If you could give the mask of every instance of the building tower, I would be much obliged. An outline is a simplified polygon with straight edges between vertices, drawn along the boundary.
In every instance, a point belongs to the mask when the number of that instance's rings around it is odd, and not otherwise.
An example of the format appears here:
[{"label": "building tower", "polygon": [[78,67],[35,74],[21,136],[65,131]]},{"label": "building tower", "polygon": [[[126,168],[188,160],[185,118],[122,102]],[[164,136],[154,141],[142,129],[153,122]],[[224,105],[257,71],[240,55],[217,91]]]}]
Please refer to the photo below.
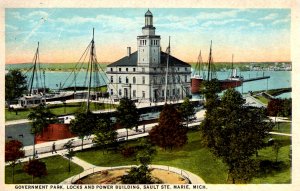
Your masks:
[{"label": "building tower", "polygon": [[148,10],[145,14],[145,25],[142,29],[142,35],[138,36],[137,39],[138,60],[138,61],[137,65],[146,67],[157,66],[160,62],[160,37],[159,35],[155,35],[155,29],[156,29],[153,25],[153,16],[149,9]]}]

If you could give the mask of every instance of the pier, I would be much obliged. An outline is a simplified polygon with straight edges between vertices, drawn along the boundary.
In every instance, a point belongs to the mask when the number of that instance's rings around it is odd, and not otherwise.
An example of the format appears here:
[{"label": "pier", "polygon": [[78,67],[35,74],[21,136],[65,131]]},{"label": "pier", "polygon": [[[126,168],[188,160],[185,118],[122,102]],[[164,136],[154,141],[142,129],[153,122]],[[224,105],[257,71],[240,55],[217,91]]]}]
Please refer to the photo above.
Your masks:
[{"label": "pier", "polygon": [[257,81],[258,80],[268,79],[271,77],[269,76],[261,76],[263,77],[258,77],[254,78],[244,79],[243,82]]}]

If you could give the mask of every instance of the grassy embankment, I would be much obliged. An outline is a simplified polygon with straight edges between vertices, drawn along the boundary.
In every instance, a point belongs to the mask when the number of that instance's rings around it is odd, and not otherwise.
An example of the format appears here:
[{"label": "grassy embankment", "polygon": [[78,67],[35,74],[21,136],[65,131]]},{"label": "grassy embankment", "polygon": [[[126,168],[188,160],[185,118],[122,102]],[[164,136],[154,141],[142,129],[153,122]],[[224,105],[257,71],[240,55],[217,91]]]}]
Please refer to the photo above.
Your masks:
[{"label": "grassy embankment", "polygon": [[[52,105],[48,105],[48,108],[49,106],[51,112],[58,116],[74,114],[82,109],[82,104],[86,104],[84,103],[69,103],[65,106],[62,104]],[[27,119],[28,114],[31,112],[31,109],[25,109],[19,110],[17,116],[15,111],[8,111],[8,109],[5,109],[5,121],[17,120],[22,119]],[[108,109],[115,108],[115,105],[107,104],[103,104],[91,103],[91,105],[90,109],[93,111],[99,110],[102,109]]]},{"label": "grassy embankment", "polygon": [[[188,133],[189,141],[183,148],[170,151],[166,151],[157,147],[157,153],[154,158],[152,164],[157,164],[177,167],[194,173],[203,178],[206,183],[215,184],[226,184],[227,172],[226,166],[223,162],[212,155],[208,149],[202,146],[198,131],[192,131]],[[250,183],[291,183],[291,173],[289,157],[289,150],[291,142],[290,137],[278,136],[273,136],[273,138],[280,139],[284,143],[282,148],[280,149],[279,156],[280,156],[278,160],[282,161],[282,165],[274,170],[272,166],[267,171],[271,173],[260,172],[258,177],[254,178]],[[102,149],[91,149],[76,153],[76,156],[92,164],[100,166],[111,166],[128,165],[137,164],[133,157],[125,158],[118,152],[111,152],[103,154]],[[256,159],[263,160],[269,160],[272,164],[275,159],[275,155],[271,147],[268,147],[259,151],[259,157]],[[131,141],[131,145],[137,144],[137,141]]]},{"label": "grassy embankment", "polygon": [[[70,177],[77,174],[81,173],[84,169],[71,161],[71,171],[69,174],[68,169],[68,160],[65,159],[60,156],[54,156],[52,157],[44,158],[40,160],[46,163],[46,166],[48,175],[44,177],[40,178],[35,178],[34,181],[35,184],[57,184]],[[15,167],[14,185],[15,184],[31,184],[32,182],[32,177],[23,171],[23,163],[19,164]],[[12,168],[9,166],[5,166],[5,183],[7,184],[11,184],[12,182]]]}]

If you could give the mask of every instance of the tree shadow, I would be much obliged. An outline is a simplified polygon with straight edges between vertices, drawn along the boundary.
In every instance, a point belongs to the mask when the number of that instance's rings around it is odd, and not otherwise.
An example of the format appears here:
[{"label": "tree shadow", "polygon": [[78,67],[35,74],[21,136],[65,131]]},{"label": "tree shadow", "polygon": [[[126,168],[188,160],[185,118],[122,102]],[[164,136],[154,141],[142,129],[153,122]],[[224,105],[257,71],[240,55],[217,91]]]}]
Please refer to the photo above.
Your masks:
[{"label": "tree shadow", "polygon": [[259,165],[259,169],[258,176],[261,177],[265,177],[271,174],[272,175],[279,172],[283,171],[289,167],[290,166],[282,161],[274,162],[276,161],[264,160],[260,160],[258,161]]}]

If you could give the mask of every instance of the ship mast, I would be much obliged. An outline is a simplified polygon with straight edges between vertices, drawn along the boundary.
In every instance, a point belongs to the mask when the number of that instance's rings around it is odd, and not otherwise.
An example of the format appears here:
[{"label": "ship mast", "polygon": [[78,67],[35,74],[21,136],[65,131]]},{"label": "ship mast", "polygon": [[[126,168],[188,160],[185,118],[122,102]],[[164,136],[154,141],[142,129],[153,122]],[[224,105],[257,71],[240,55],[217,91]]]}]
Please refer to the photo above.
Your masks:
[{"label": "ship mast", "polygon": [[87,101],[87,112],[91,111],[90,110],[90,95],[91,87],[92,75],[93,71],[94,57],[94,27],[93,30],[93,37],[91,43],[90,58],[90,60],[88,66],[90,75],[89,78],[88,92]]},{"label": "ship mast", "polygon": [[165,80],[166,78],[165,85],[165,103],[167,103],[167,92],[168,78],[168,68],[169,62],[170,48],[170,35],[169,37],[169,44],[167,48],[167,64],[166,73]]},{"label": "ship mast", "polygon": [[34,63],[33,72],[32,76],[31,81],[29,92],[31,95],[32,93],[32,91],[33,83],[36,71],[36,67],[39,51],[39,41],[38,44],[36,52],[34,58]]},{"label": "ship mast", "polygon": [[234,77],[234,73],[233,75],[234,71],[233,64],[233,59],[234,55],[232,53],[232,59],[231,72],[231,77]]},{"label": "ship mast", "polygon": [[208,68],[208,76],[207,81],[210,81],[210,76],[211,70],[210,72],[211,68],[212,56],[212,42],[211,40],[210,51],[209,57]]}]

